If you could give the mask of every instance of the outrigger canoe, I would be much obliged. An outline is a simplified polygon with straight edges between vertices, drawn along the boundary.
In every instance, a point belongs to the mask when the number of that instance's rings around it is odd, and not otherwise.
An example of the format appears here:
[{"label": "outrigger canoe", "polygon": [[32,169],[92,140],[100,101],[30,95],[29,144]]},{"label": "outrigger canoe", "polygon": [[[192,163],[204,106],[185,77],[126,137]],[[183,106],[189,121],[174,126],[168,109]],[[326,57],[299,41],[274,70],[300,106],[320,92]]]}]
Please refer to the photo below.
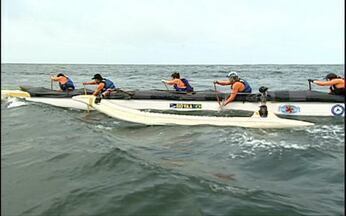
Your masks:
[{"label": "outrigger canoe", "polygon": [[[228,97],[229,93],[222,93],[211,90],[201,91],[197,91],[191,94],[187,94],[164,90],[136,90],[134,91],[122,91],[114,92],[108,97],[103,99],[110,103],[137,110],[163,110],[186,111],[219,111],[220,107],[217,99],[222,100]],[[345,116],[345,96],[332,95],[324,92],[307,90],[293,91],[285,91],[268,91],[266,97],[266,104],[269,110],[275,114],[293,116]],[[19,97],[29,101],[48,104],[60,107],[87,110],[92,108],[81,102],[76,100],[72,100],[72,97],[87,94],[92,94],[93,90],[77,89],[69,93],[56,91],[41,87],[21,86],[21,90],[1,90],[1,95],[2,99],[8,97]],[[222,109],[226,110],[238,110],[256,112],[261,103],[260,99],[261,93],[254,93],[252,94],[241,94],[237,95],[236,100]]]}]

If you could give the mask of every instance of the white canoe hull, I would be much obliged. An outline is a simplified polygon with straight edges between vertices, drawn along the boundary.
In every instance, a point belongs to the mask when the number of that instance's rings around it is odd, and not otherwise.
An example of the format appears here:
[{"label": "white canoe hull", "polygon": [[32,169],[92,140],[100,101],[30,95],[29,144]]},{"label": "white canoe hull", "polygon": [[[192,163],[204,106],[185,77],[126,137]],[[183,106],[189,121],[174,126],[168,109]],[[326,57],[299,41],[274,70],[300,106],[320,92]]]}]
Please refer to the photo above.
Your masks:
[{"label": "white canoe hull", "polygon": [[[268,110],[276,114],[284,115],[301,116],[344,116],[345,110],[345,105],[341,103],[333,103],[311,102],[273,102],[269,101],[266,103]],[[117,104],[131,108],[136,109],[168,110],[181,111],[197,111],[201,110],[206,111],[219,111],[220,107],[217,102],[209,101],[183,101],[151,100],[106,100],[112,103]],[[259,110],[260,103],[244,102],[239,102],[235,101],[223,108],[223,110],[233,110],[250,111],[254,112]]]},{"label": "white canoe hull", "polygon": [[[87,105],[77,101],[73,100],[71,99],[73,98],[47,98],[31,97],[29,98],[25,98],[25,100],[33,102],[42,103],[58,107],[75,109],[82,110],[87,110],[88,108],[88,106]],[[94,110],[93,109],[89,107],[90,110]]]},{"label": "white canoe hull", "polygon": [[[295,116],[339,116],[343,117],[345,114],[345,104],[341,103],[319,102],[274,102],[268,101],[267,104],[268,110],[276,114],[282,115]],[[129,100],[123,99],[102,99],[111,103],[127,107],[132,109],[143,110],[160,110],[183,111],[219,111],[220,109],[219,104],[214,101],[184,101],[162,100],[139,100],[133,99]],[[25,94],[20,95],[20,91],[15,91],[14,96],[23,98],[28,101],[37,102],[59,107],[84,110],[93,109],[85,104],[74,100],[71,98],[55,98],[31,97]],[[249,111],[254,112],[259,110],[260,103],[254,102],[241,102],[235,101],[223,108],[223,110],[234,110]],[[1,98],[5,100],[7,92],[2,90]]]},{"label": "white canoe hull", "polygon": [[311,126],[315,124],[307,122],[280,118],[271,113],[265,118],[260,117],[256,111],[252,117],[221,117],[199,116],[168,114],[145,112],[120,105],[107,100],[102,100],[99,104],[94,104],[95,96],[82,95],[73,97],[72,99],[89,105],[98,111],[103,113],[111,117],[125,121],[130,122],[148,125],[201,125],[224,126],[231,126],[253,128],[291,128]]},{"label": "white canoe hull", "polygon": [[[266,103],[268,110],[276,114],[292,116],[345,116],[345,104],[339,103],[304,102],[269,102]],[[127,107],[132,109],[149,110],[161,110],[184,111],[219,111],[220,108],[217,102],[209,101],[184,101],[150,100],[118,100],[112,99],[110,100],[105,100],[111,103]],[[88,109],[87,105],[69,98],[26,98],[26,100],[36,102],[42,103],[65,108],[70,108],[84,110]],[[224,110],[233,110],[250,111],[254,112],[259,110],[260,103],[241,102],[234,102],[222,109]],[[91,111],[92,108],[88,107]]]}]

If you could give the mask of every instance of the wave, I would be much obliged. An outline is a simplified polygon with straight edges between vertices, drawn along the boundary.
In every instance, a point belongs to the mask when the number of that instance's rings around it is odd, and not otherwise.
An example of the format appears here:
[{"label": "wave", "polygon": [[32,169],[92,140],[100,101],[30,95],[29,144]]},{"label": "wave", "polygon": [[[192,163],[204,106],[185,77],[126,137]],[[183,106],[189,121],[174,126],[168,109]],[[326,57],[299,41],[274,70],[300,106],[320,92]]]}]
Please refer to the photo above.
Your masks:
[{"label": "wave", "polygon": [[27,103],[17,98],[9,98],[6,100],[7,108],[10,109],[15,108],[27,105]]}]

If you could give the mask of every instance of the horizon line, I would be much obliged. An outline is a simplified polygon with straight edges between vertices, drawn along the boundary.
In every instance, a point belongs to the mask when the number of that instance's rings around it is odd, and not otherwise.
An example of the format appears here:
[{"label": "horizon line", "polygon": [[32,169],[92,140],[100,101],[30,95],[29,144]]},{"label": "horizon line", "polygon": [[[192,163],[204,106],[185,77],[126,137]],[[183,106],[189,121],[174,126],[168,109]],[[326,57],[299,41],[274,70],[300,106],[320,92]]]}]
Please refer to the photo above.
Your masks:
[{"label": "horizon line", "polygon": [[274,65],[343,65],[346,63],[236,63],[232,64],[222,63],[53,63],[33,62],[1,62],[1,64],[40,64],[61,65],[224,65]]}]

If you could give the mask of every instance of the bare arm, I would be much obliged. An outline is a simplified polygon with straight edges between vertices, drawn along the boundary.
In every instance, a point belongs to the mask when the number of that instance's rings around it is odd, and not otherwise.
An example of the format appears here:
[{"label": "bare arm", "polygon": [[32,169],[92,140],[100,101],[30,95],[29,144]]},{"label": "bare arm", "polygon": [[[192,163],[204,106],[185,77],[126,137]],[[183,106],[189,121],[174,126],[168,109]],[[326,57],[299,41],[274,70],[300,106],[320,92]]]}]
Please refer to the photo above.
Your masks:
[{"label": "bare arm", "polygon": [[224,86],[227,85],[231,85],[231,82],[229,80],[226,80],[222,81],[216,81],[213,83]]},{"label": "bare arm", "polygon": [[102,90],[103,89],[105,84],[104,83],[100,83],[97,88],[93,94],[95,96],[99,95]]},{"label": "bare arm", "polygon": [[91,82],[83,82],[83,85],[94,85],[98,84],[94,81],[89,81]]},{"label": "bare arm", "polygon": [[166,84],[171,85],[177,84],[177,80],[176,79],[172,79],[174,80],[165,81]]},{"label": "bare arm", "polygon": [[321,86],[330,86],[339,84],[339,80],[335,79],[328,81],[321,81],[317,80],[313,81],[313,83],[318,85]]},{"label": "bare arm", "polygon": [[235,83],[232,87],[232,91],[230,95],[225,102],[224,105],[225,106],[235,100],[236,97],[241,87],[241,84],[239,83]]},{"label": "bare arm", "polygon": [[60,79],[60,77],[52,76],[51,75],[51,80],[55,81],[59,81]]}]

